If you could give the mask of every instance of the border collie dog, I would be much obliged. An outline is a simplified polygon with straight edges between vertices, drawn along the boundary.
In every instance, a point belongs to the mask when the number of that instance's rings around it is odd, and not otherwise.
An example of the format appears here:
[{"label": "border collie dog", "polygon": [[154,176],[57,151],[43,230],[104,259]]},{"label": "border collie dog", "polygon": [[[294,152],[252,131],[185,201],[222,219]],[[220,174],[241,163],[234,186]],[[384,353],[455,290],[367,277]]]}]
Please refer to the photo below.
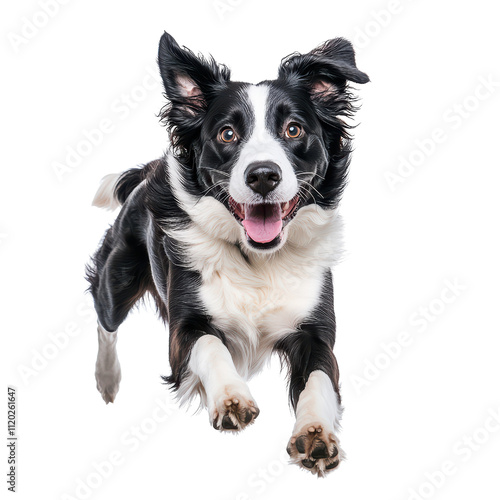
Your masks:
[{"label": "border collie dog", "polygon": [[159,66],[168,102],[161,114],[170,134],[170,150],[164,157],[123,173],[104,177],[93,204],[112,209],[123,205],[113,225],[109,228],[86,273],[97,311],[99,348],[96,366],[97,387],[106,403],[114,401],[122,377],[116,352],[117,330],[135,303],[149,291],[170,331],[169,352],[171,375],[163,378],[176,391],[181,404],[198,395],[215,430],[237,432],[252,424],[259,415],[258,406],[247,385],[247,380],[259,371],[272,353],[277,353],[288,370],[290,401],[297,419],[287,449],[293,462],[322,477],[337,467],[344,456],[338,437],[341,412],[338,366],[334,355],[335,323],[331,269],[340,256],[341,225],[337,207],[345,184],[350,154],[349,127],[343,118],[352,116],[356,107],[347,82],[366,83],[370,78],[357,69],[352,45],[341,37],[329,41],[306,54],[292,54],[281,62],[277,79],[254,84],[231,81],[228,68],[179,46],[166,32],[159,44]]}]

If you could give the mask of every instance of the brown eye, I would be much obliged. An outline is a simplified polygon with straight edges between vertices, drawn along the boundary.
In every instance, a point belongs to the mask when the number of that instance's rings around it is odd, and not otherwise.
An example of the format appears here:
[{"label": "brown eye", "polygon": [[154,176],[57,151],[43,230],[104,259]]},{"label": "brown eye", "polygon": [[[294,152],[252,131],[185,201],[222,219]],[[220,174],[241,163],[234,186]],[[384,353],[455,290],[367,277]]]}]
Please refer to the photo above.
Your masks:
[{"label": "brown eye", "polygon": [[229,127],[227,127],[220,132],[220,140],[226,143],[230,143],[236,140],[236,135],[233,129]]},{"label": "brown eye", "polygon": [[297,123],[292,123],[290,124],[289,124],[286,130],[286,136],[289,138],[293,139],[298,138],[301,134],[302,129],[301,128]]}]

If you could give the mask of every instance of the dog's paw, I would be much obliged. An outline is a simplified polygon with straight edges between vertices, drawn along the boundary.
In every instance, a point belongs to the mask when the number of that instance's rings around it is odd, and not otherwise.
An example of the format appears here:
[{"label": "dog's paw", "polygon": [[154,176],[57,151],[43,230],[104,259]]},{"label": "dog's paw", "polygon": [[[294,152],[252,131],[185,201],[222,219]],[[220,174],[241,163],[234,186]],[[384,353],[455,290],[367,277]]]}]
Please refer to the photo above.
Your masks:
[{"label": "dog's paw", "polygon": [[308,424],[295,429],[287,447],[287,451],[291,458],[292,462],[307,470],[321,477],[336,469],[344,457],[344,453],[340,447],[339,442],[332,430],[326,426],[317,422]]},{"label": "dog's paw", "polygon": [[117,360],[116,363],[112,370],[103,370],[98,365],[96,368],[95,375],[97,388],[106,404],[113,403],[118,392],[121,379],[121,369]]},{"label": "dog's paw", "polygon": [[237,432],[242,430],[255,421],[260,411],[247,390],[239,390],[232,386],[226,386],[222,394],[214,400],[213,404],[209,410],[212,425],[216,429],[222,431],[230,431]]}]

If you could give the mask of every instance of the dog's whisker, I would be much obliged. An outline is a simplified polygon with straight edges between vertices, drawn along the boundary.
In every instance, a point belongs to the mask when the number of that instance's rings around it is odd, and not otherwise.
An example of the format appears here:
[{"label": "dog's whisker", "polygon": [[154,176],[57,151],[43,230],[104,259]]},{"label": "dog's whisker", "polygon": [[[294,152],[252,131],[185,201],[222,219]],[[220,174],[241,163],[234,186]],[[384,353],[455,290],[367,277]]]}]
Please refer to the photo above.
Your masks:
[{"label": "dog's whisker", "polygon": [[324,198],[324,197],[313,185],[306,181],[302,180],[301,181],[299,181],[305,184],[306,184],[315,191],[316,191],[318,195],[322,198]]},{"label": "dog's whisker", "polygon": [[323,180],[325,180],[325,177],[321,176],[318,174],[317,173],[315,174],[307,172],[301,172],[294,174],[298,177],[302,175],[304,176],[308,176],[313,177],[311,178],[317,177]]},{"label": "dog's whisker", "polygon": [[216,172],[229,178],[230,176],[230,174],[226,172],[213,168],[203,167],[207,170],[211,170],[210,171]]},{"label": "dog's whisker", "polygon": [[219,187],[225,183],[225,181],[220,181],[216,183],[208,188],[203,192],[202,191],[201,197],[205,197],[212,189]]}]

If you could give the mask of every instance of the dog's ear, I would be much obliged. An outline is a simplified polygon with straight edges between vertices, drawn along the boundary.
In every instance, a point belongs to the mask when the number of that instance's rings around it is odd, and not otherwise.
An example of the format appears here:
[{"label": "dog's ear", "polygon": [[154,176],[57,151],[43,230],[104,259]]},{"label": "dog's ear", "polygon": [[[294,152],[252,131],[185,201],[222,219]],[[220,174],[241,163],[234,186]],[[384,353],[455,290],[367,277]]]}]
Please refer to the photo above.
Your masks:
[{"label": "dog's ear", "polygon": [[230,72],[226,66],[217,64],[213,58],[206,59],[201,56],[195,56],[189,49],[180,47],[172,36],[165,32],[161,38],[159,46],[158,62],[166,93],[171,105],[171,110],[175,109],[177,113],[186,113],[194,116],[204,111],[208,103],[216,90],[221,88],[230,79]]},{"label": "dog's ear", "polygon": [[306,85],[313,99],[330,98],[345,91],[347,81],[363,84],[369,82],[369,77],[357,68],[353,46],[350,42],[342,38],[336,38],[326,42],[319,47],[306,54],[293,54],[284,59],[279,69],[279,77],[295,83]]}]

